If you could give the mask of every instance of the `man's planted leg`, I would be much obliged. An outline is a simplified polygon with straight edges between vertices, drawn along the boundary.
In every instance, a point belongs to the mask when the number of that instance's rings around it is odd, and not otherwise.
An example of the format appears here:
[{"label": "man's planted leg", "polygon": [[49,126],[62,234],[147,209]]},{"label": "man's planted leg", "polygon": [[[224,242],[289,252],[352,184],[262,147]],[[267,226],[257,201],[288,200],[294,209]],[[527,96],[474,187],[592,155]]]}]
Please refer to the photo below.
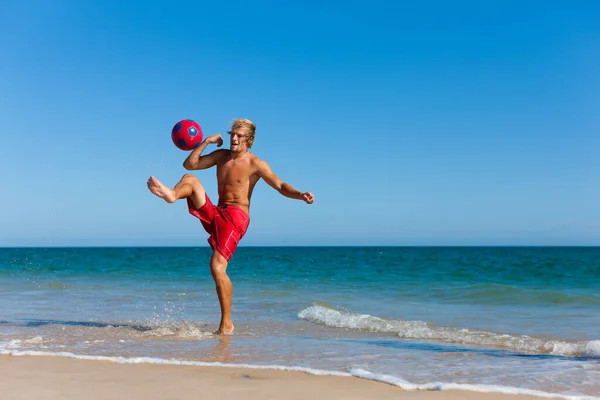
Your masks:
[{"label": "man's planted leg", "polygon": [[211,273],[216,285],[216,289],[221,309],[221,319],[219,328],[216,333],[219,334],[233,334],[234,326],[231,319],[232,293],[232,284],[226,272],[226,270],[228,263],[224,257],[215,250],[211,259]]}]

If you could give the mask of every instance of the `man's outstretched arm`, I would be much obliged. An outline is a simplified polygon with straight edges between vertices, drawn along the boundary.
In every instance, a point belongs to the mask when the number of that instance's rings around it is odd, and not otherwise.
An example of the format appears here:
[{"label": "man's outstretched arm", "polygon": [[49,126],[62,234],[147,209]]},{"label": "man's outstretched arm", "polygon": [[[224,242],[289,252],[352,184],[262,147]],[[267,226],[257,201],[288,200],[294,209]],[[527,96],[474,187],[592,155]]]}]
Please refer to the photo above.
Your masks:
[{"label": "man's outstretched arm", "polygon": [[212,167],[216,164],[220,155],[224,150],[219,151],[219,150],[212,152],[207,155],[203,156],[201,154],[209,144],[215,143],[219,147],[224,143],[219,133],[205,138],[203,142],[196,148],[190,154],[183,163],[184,168],[188,170],[200,170]]},{"label": "man's outstretched arm", "polygon": [[275,189],[281,194],[289,198],[301,200],[305,201],[308,205],[314,203],[314,195],[310,192],[301,192],[297,190],[289,184],[284,182],[276,175],[273,172],[267,163],[259,159],[258,164],[258,175],[265,180],[265,182]]}]

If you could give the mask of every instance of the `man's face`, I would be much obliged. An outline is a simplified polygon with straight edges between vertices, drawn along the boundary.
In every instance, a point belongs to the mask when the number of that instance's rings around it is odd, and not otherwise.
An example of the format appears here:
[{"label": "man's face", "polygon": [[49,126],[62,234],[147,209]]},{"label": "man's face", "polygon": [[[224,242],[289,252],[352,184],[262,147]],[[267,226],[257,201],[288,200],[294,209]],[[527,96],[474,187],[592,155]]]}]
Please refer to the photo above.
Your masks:
[{"label": "man's face", "polygon": [[239,152],[247,150],[247,142],[250,135],[247,130],[238,128],[230,132],[230,150],[235,152]]}]

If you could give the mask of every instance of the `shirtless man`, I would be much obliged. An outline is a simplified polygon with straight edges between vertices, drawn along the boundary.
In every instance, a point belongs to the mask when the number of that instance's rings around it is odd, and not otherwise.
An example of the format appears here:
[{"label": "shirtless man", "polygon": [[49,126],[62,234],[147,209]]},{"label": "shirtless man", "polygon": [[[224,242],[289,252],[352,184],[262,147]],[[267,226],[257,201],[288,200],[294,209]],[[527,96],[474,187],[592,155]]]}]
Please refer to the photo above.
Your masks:
[{"label": "shirtless man", "polygon": [[186,170],[202,170],[216,166],[219,199],[217,207],[213,205],[200,181],[193,174],[185,174],[172,190],[151,175],[147,183],[150,192],[171,204],[180,199],[187,199],[189,212],[200,220],[204,228],[210,235],[208,241],[213,251],[210,263],[211,273],[216,285],[216,289],[221,309],[221,320],[217,334],[231,334],[234,329],[230,314],[232,301],[232,284],[226,272],[227,265],[246,231],[250,221],[249,212],[250,201],[253,190],[260,178],[284,196],[304,201],[308,204],[312,204],[314,200],[313,194],[309,192],[300,192],[276,176],[267,163],[249,152],[255,137],[255,124],[246,119],[237,119],[233,123],[230,133],[230,150],[220,149],[203,156],[202,153],[209,144],[216,144],[218,148],[224,143],[220,134],[209,136],[188,156],[183,165]]}]

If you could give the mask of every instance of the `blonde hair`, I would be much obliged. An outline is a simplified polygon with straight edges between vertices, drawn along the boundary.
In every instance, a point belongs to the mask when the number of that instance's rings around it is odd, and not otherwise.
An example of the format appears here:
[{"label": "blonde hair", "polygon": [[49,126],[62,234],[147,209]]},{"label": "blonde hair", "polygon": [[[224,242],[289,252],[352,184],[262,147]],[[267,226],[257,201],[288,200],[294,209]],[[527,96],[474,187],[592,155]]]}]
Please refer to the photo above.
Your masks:
[{"label": "blonde hair", "polygon": [[237,129],[243,129],[247,131],[249,135],[247,139],[248,148],[251,148],[253,144],[255,136],[256,126],[253,122],[247,119],[239,118],[234,120],[232,124],[231,131],[229,131],[229,135],[233,131]]}]

